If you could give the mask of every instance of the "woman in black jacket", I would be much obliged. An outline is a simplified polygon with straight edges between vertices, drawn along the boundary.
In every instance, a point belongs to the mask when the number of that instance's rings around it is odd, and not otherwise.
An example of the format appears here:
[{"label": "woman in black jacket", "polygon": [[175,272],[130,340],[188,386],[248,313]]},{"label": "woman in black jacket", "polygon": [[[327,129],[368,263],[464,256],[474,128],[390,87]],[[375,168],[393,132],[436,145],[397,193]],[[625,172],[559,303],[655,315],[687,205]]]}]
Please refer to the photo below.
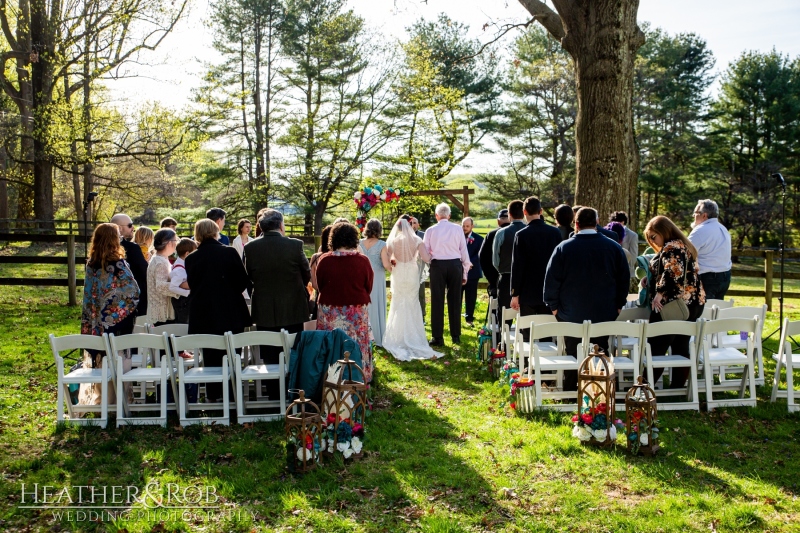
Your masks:
[{"label": "woman in black jacket", "polygon": [[[189,334],[205,334],[222,335],[226,332],[239,333],[251,324],[250,314],[243,296],[243,290],[252,290],[252,286],[240,257],[234,248],[223,245],[217,240],[219,229],[216,223],[209,219],[201,219],[195,225],[195,240],[198,244],[197,250],[186,258],[185,265],[188,283],[192,294],[189,310]],[[204,350],[204,367],[220,367],[226,351],[218,350]],[[208,401],[215,401],[222,397],[221,383],[207,384],[206,388]]]}]

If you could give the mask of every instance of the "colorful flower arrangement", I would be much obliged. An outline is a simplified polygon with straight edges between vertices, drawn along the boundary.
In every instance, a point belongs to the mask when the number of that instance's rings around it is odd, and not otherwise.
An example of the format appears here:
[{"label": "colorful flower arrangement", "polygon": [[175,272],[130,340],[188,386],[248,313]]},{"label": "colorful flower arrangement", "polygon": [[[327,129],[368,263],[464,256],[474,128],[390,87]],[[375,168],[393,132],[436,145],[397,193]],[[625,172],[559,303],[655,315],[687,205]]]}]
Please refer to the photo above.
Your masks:
[{"label": "colorful flower arrangement", "polygon": [[646,386],[634,387],[626,399],[627,437],[629,451],[636,456],[643,446],[648,454],[653,454],[658,450],[659,432],[659,425],[655,408],[648,404],[648,396],[654,399],[655,393],[650,389],[650,395],[646,394]]},{"label": "colorful flower arrangement", "polygon": [[291,449],[295,449],[297,458],[300,462],[305,461],[306,463],[315,462],[319,462],[320,456],[320,452],[325,450],[325,439],[320,440],[314,439],[311,434],[305,434],[305,444],[301,445],[299,437],[291,437],[287,444]]},{"label": "colorful flower arrangement", "polygon": [[603,402],[599,403],[594,407],[590,407],[590,399],[588,395],[583,396],[583,404],[578,414],[572,417],[573,426],[572,435],[577,438],[582,442],[588,442],[593,439],[599,443],[603,443],[608,439],[615,442],[617,435],[617,430],[623,431],[624,425],[622,421],[617,419],[610,423],[609,417],[614,413],[609,413],[607,404]]},{"label": "colorful flower arrangement", "polygon": [[359,214],[356,220],[357,225],[362,231],[365,226],[367,219],[366,214],[373,208],[380,203],[390,203],[397,200],[406,193],[401,187],[396,189],[391,187],[384,189],[384,187],[376,184],[371,187],[367,187],[355,192],[353,198],[358,208]]},{"label": "colorful flower arrangement", "polygon": [[352,424],[350,419],[342,419],[334,413],[330,413],[326,420],[325,440],[323,438],[323,446],[327,446],[328,453],[332,454],[338,452],[342,454],[344,459],[348,459],[355,455],[357,456],[361,454],[364,436],[364,426],[359,423]]}]

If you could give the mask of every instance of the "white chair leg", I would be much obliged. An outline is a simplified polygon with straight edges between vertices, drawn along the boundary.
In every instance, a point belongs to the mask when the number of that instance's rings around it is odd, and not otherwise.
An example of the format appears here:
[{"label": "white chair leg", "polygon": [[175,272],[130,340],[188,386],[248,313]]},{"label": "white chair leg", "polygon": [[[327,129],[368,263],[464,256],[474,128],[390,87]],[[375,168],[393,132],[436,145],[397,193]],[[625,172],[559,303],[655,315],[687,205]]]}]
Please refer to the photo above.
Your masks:
[{"label": "white chair leg", "polygon": [[160,415],[162,422],[163,427],[167,427],[167,388],[168,374],[167,370],[166,365],[162,365],[161,368],[161,406]]},{"label": "white chair leg", "polygon": [[751,400],[755,401],[757,397],[756,394],[756,382],[754,365],[750,363],[749,368],[749,372],[748,376],[749,382],[749,392]]},{"label": "white chair leg", "polygon": [[[770,400],[771,404],[776,401],[779,388],[780,376],[781,369],[783,365],[783,358],[779,351],[779,356],[777,359],[776,366],[773,378],[773,385]],[[789,368],[787,363],[787,383],[789,380]],[[788,391],[787,393],[787,399],[788,397]]]},{"label": "white chair leg", "polygon": [[179,418],[181,426],[186,425],[187,419],[186,415],[188,404],[187,405],[188,400],[186,396],[186,384],[184,380],[184,373],[182,361],[178,361],[179,378],[178,385],[178,390],[179,398],[176,399],[179,405]]},{"label": "white chair leg", "polygon": [[713,371],[712,366],[710,363],[708,355],[706,355],[706,360],[703,366],[704,368],[704,377],[706,393],[706,400],[709,406],[709,408],[713,408]]},{"label": "white chair leg", "polygon": [[[795,404],[793,382],[793,368],[792,353],[790,349],[787,355],[786,353],[786,363],[787,389],[787,405],[790,412],[794,409]],[[776,371],[776,381],[778,378],[777,369]]]},{"label": "white chair leg", "polygon": [[281,352],[279,356],[279,376],[280,398],[280,415],[284,414],[287,408],[286,401],[287,403],[286,395],[285,370],[285,353]]},{"label": "white chair leg", "polygon": [[230,410],[229,399],[229,389],[230,377],[228,373],[227,358],[223,358],[222,367],[222,377],[223,407],[223,425],[229,425]]},{"label": "white chair leg", "polygon": [[108,412],[108,398],[109,394],[108,385],[108,369],[109,364],[113,364],[108,360],[111,356],[107,356],[102,367],[101,372],[102,381],[101,388],[101,417],[100,424],[102,428],[107,428]]}]

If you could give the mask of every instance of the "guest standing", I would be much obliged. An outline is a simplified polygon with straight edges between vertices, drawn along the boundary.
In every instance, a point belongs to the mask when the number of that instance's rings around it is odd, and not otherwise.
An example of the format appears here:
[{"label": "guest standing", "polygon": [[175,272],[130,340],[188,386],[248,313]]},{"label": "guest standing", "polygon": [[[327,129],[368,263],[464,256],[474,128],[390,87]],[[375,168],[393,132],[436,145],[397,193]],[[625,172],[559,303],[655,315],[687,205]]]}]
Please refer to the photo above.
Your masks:
[{"label": "guest standing", "polygon": [[174,218],[170,217],[166,217],[160,221],[160,228],[163,229],[163,228],[172,229],[173,231],[177,231],[177,227],[178,223]]},{"label": "guest standing", "polygon": [[135,232],[133,240],[140,248],[146,261],[150,260],[152,255],[153,249],[154,232],[148,227],[144,226],[140,226]]},{"label": "guest standing", "polygon": [[386,326],[386,271],[391,271],[391,264],[385,241],[379,239],[383,234],[382,223],[377,219],[370,219],[366,225],[364,234],[365,238],[360,241],[359,246],[360,251],[369,259],[373,270],[373,282],[368,310],[374,343],[378,346],[383,346],[383,339]]},{"label": "guest standing", "polygon": [[121,244],[125,252],[125,259],[128,264],[136,282],[140,290],[140,295],[136,312],[137,316],[145,317],[147,314],[147,273],[148,263],[138,245],[131,241],[134,233],[134,226],[129,216],[122,213],[112,216],[110,222],[119,226],[119,234],[121,237]]},{"label": "guest standing", "polygon": [[566,204],[562,204],[557,206],[554,212],[554,216],[557,226],[563,240],[567,240],[570,236],[572,232],[572,226],[574,219],[574,212],[572,207]]},{"label": "guest standing", "polygon": [[497,222],[498,228],[491,230],[486,236],[479,252],[479,259],[482,271],[488,282],[488,292],[491,297],[497,297],[497,283],[499,274],[492,261],[493,253],[493,245],[497,232],[510,224],[508,209],[501,209],[497,216]]},{"label": "guest standing", "polygon": [[149,263],[147,274],[148,278],[148,323],[158,326],[174,322],[175,316],[172,299],[181,296],[170,288],[171,268],[168,257],[174,254],[179,239],[174,231],[170,229],[161,229],[154,234],[153,245],[155,252]]},{"label": "guest standing", "polygon": [[177,258],[173,264],[170,279],[170,290],[179,296],[172,298],[172,305],[175,315],[175,323],[188,324],[189,316],[190,287],[188,286],[185,265],[185,260],[188,255],[197,249],[197,244],[193,239],[187,238],[181,238],[176,247],[176,252]]},{"label": "guest standing", "polygon": [[470,263],[463,231],[460,226],[449,221],[451,212],[447,204],[442,203],[436,206],[435,215],[438,223],[426,231],[423,241],[432,259],[430,269],[431,305],[431,329],[432,333],[431,346],[443,346],[445,295],[447,298],[447,304],[451,339],[454,345],[460,343],[461,323],[461,288],[467,281]]},{"label": "guest standing", "polygon": [[466,241],[468,256],[470,261],[471,267],[468,273],[466,284],[462,286],[465,308],[465,320],[468,326],[472,327],[474,324],[474,312],[476,304],[478,283],[482,275],[482,271],[479,258],[479,253],[484,240],[481,236],[473,233],[474,221],[471,217],[467,217],[462,220],[462,228]]},{"label": "guest standing", "polygon": [[[645,229],[646,240],[657,253],[650,262],[651,280],[648,294],[652,295],[650,323],[663,321],[660,313],[664,305],[679,298],[683,299],[689,310],[688,322],[695,322],[703,313],[706,297],[697,264],[698,251],[693,244],[668,217],[658,216],[650,220]],[[654,356],[664,355],[670,347],[673,354],[688,357],[690,337],[682,335],[653,337],[649,342]],[[683,388],[689,375],[689,368],[673,368],[670,388]],[[654,372],[654,380],[656,383],[663,373],[663,368],[656,368]]]},{"label": "guest standing", "polygon": [[[558,321],[578,323],[588,320],[595,322],[614,321],[627,300],[629,272],[627,262],[621,247],[615,242],[597,232],[597,212],[591,208],[584,207],[578,211],[575,221],[577,231],[573,237],[560,243],[553,252],[546,270],[544,290],[544,300]],[[577,371],[564,371],[564,390],[575,390],[577,385]],[[575,356],[580,339],[565,337],[566,354]],[[592,343],[608,351],[608,337],[590,339]]]},{"label": "guest standing", "polygon": [[[81,319],[81,334],[100,336],[104,333],[113,333],[118,336],[132,333],[135,321],[137,305],[140,295],[140,290],[125,259],[125,251],[121,245],[118,225],[111,223],[98,224],[94,231],[85,270],[84,291]],[[92,366],[96,363],[94,359],[97,353],[92,353]]]},{"label": "guest standing", "polygon": [[701,280],[706,293],[706,298],[723,300],[730,285],[732,264],[731,257],[731,237],[727,229],[719,221],[719,208],[715,201],[707,199],[699,201],[693,212],[694,220],[692,224],[693,229],[688,238],[697,250],[697,259]]},{"label": "guest standing", "polygon": [[510,286],[512,295],[510,307],[519,311],[521,316],[540,314],[551,314],[543,299],[543,289],[547,265],[554,250],[562,241],[562,234],[558,229],[545,223],[542,217],[542,208],[540,200],[536,196],[525,199],[524,210],[527,226],[515,234],[513,247]]},{"label": "guest standing", "polygon": [[253,226],[250,221],[246,219],[240,219],[237,225],[237,236],[232,245],[239,253],[240,259],[243,255],[244,246],[250,241],[249,235]]},{"label": "guest standing", "polygon": [[317,268],[317,281],[320,291],[317,325],[317,330],[326,330],[341,329],[358,344],[361,351],[365,383],[371,382],[373,374],[373,362],[370,344],[370,337],[368,306],[373,285],[374,274],[370,261],[357,250],[359,242],[357,228],[348,222],[340,222],[333,225],[330,235],[330,251],[320,259]]},{"label": "guest standing", "polygon": [[209,209],[206,213],[206,218],[213,221],[217,224],[219,232],[218,237],[219,242],[225,245],[230,245],[230,241],[227,235],[221,233],[225,227],[225,223],[226,213],[223,209],[217,207]]},{"label": "guest standing", "polygon": [[499,274],[498,283],[498,309],[510,308],[511,296],[511,271],[514,240],[516,233],[525,228],[523,205],[522,200],[514,200],[508,204],[508,209],[511,220],[511,224],[497,233],[493,243],[493,254],[492,261]]},{"label": "guest standing", "polygon": [[[235,334],[241,332],[252,323],[242,292],[253,288],[237,251],[218,242],[219,232],[219,225],[210,219],[201,219],[195,223],[194,234],[195,240],[198,244],[197,250],[186,257],[185,265],[187,276],[187,281],[192,293],[189,310],[189,334],[203,334],[222,335],[229,331]],[[203,354],[205,367],[219,367],[227,351],[206,349]],[[221,384],[208,383],[206,387],[207,400],[216,402],[222,395]]]}]

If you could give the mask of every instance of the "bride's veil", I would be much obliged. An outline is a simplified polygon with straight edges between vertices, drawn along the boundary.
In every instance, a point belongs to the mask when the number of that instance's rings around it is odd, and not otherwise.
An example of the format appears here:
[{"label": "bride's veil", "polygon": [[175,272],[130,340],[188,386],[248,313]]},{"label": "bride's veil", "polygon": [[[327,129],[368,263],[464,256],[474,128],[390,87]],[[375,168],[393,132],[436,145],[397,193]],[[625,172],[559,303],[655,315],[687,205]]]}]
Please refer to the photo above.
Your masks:
[{"label": "bride's veil", "polygon": [[416,262],[418,254],[418,247],[420,240],[414,232],[407,220],[400,218],[394,226],[390,235],[387,241],[387,248],[390,256],[394,256],[395,260],[402,263],[411,262]]}]

